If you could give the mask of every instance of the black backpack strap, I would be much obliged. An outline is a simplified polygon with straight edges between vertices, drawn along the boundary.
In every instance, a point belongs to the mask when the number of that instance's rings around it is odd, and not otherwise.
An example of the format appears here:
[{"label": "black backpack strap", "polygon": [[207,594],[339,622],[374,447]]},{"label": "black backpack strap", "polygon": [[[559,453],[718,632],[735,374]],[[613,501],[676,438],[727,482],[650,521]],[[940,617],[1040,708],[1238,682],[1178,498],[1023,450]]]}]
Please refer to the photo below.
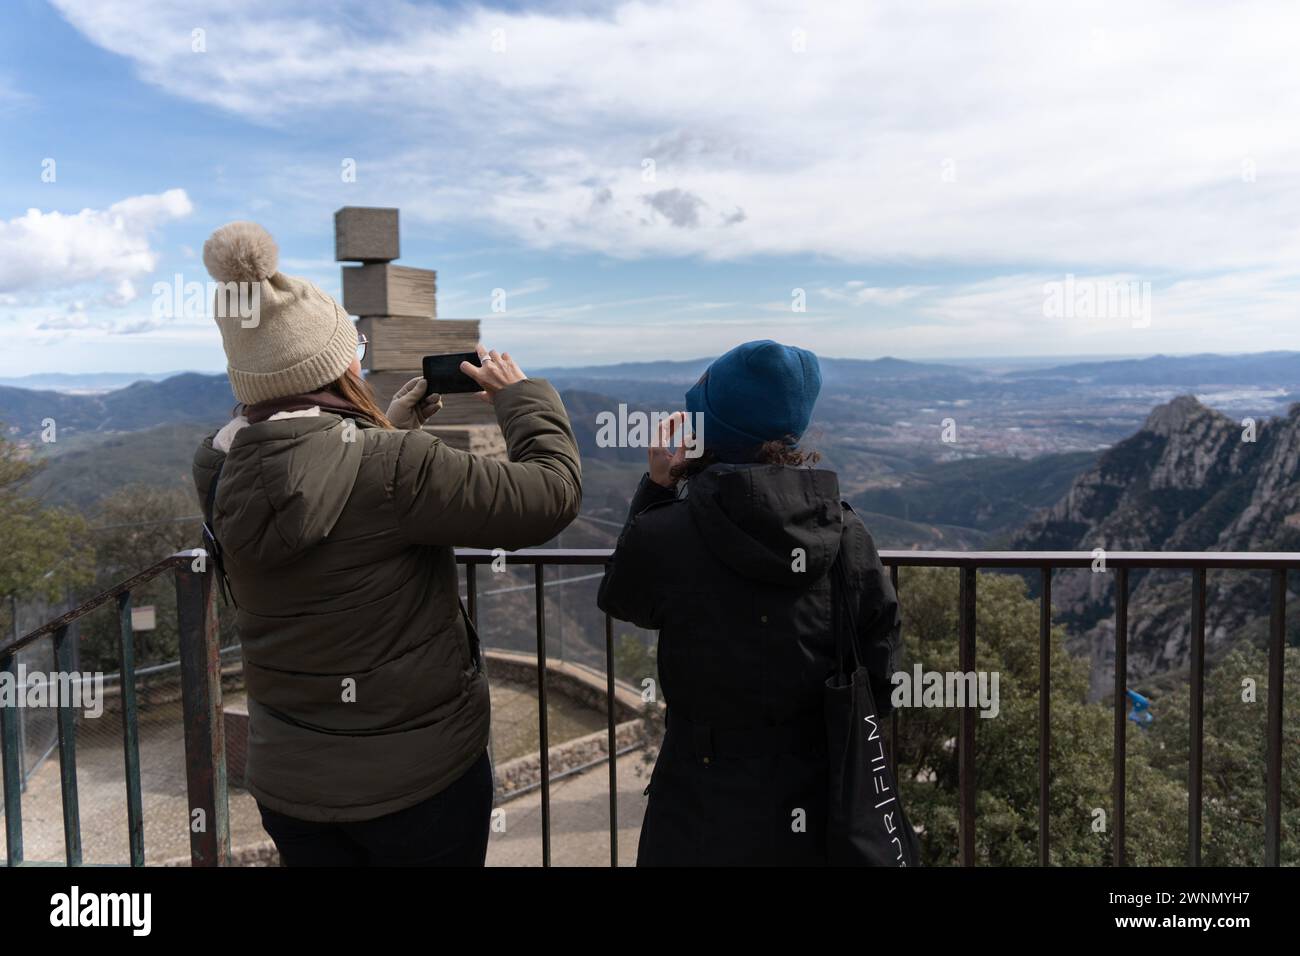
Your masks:
[{"label": "black backpack strap", "polygon": [[[842,527],[840,544],[830,572],[832,577],[831,585],[833,608],[832,616],[838,667],[844,667],[846,661],[851,662],[852,671],[862,666],[856,613],[852,605],[852,594],[844,564],[844,536]],[[846,502],[842,502],[843,509],[853,512]]]},{"label": "black backpack strap", "polygon": [[835,633],[837,656],[840,666],[844,666],[844,662],[851,661],[852,671],[860,668],[862,664],[857,627],[856,615],[852,607],[851,591],[840,553],[836,558],[832,568],[832,599],[834,603],[833,622]]},{"label": "black backpack strap", "polygon": [[469,615],[463,602],[458,596],[458,605],[465,625],[470,646],[471,658],[477,672],[483,672],[481,644],[475,625]]},{"label": "black backpack strap", "polygon": [[207,492],[202,531],[205,547],[213,562],[223,602],[238,608],[224,565],[221,548],[213,530],[215,503],[220,476],[226,460],[224,455],[215,470]]},{"label": "black backpack strap", "polygon": [[220,462],[216,467],[209,485],[203,517],[205,522],[210,525],[213,519],[213,513],[219,481],[225,462],[225,457],[223,456]]}]

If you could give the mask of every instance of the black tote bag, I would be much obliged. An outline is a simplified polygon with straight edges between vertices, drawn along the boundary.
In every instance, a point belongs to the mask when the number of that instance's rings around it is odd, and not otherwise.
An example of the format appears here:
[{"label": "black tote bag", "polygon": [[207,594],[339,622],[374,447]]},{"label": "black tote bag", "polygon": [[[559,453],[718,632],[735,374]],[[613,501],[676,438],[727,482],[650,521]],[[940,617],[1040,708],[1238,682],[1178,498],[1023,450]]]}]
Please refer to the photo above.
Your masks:
[{"label": "black tote bag", "polygon": [[836,673],[826,680],[824,705],[829,767],[829,802],[827,826],[827,863],[834,866],[918,866],[920,861],[919,843],[903,809],[900,793],[885,753],[885,722],[876,708],[867,670],[862,664],[858,646],[858,630],[840,554],[834,562],[832,585],[836,647]]}]

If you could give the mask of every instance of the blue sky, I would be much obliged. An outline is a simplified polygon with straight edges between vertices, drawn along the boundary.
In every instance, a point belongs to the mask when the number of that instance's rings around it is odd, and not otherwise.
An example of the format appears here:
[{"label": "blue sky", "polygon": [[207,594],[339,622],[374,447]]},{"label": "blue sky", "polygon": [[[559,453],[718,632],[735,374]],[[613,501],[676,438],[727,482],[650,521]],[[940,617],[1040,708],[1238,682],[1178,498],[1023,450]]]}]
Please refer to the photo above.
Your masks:
[{"label": "blue sky", "polygon": [[[378,0],[360,3],[17,0],[0,14],[0,377],[51,371],[221,370],[220,336],[205,317],[157,317],[152,289],[161,280],[207,281],[198,252],[211,229],[236,218],[261,221],[279,241],[282,269],[339,294],[331,216],[343,204],[402,208],[402,263],[438,269],[441,315],[484,318],[484,340],[534,366],[708,356],[746,339],[772,337],[838,356],[942,357],[1175,353],[1300,348],[1297,211],[1300,207],[1300,62],[1294,55],[1300,11],[1280,3],[1053,3],[797,4],[703,0],[612,4],[448,5]],[[1146,322],[1110,314],[1048,314],[1045,289],[1069,276],[1100,287],[1118,282],[1150,289]],[[506,312],[491,312],[493,289],[506,289]],[[356,160],[355,183],[341,176],[346,159]]]}]

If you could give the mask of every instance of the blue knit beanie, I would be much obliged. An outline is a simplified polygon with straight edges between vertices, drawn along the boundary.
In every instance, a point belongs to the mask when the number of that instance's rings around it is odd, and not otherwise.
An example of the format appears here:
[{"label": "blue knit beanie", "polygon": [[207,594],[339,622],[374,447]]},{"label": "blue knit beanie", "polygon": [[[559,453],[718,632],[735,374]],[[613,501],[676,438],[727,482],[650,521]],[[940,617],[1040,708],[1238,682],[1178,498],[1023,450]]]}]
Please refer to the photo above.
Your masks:
[{"label": "blue knit beanie", "polygon": [[686,406],[696,422],[701,422],[703,446],[722,462],[741,463],[752,461],[760,445],[771,440],[798,441],[808,426],[821,385],[819,362],[813,352],[763,339],[739,345],[714,361],[686,395]]}]

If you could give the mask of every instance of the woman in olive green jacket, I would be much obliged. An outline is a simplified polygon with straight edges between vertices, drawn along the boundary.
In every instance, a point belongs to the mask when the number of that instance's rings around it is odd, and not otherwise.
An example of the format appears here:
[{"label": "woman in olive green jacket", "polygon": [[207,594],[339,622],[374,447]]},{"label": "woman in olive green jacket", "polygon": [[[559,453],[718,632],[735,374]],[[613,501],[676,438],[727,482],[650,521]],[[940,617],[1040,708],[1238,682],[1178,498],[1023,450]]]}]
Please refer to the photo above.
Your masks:
[{"label": "woman in olive green jacket", "polygon": [[248,284],[254,308],[224,317],[220,293],[216,312],[240,414],[201,445],[193,462],[196,487],[228,577],[242,646],[250,721],[246,780],[286,864],[483,863],[490,817],[489,696],[475,641],[460,609],[453,546],[514,549],[543,543],[577,515],[581,492],[579,453],[560,397],[546,381],[526,378],[509,356],[480,349],[484,367],[463,366],[493,405],[505,437],[509,461],[490,460],[452,449],[419,427],[441,404],[420,378],[407,383],[384,414],[360,377],[356,328],[340,307],[308,281],[278,273],[272,238],[252,223],[234,223],[215,232],[203,250],[206,265],[217,282]]}]

